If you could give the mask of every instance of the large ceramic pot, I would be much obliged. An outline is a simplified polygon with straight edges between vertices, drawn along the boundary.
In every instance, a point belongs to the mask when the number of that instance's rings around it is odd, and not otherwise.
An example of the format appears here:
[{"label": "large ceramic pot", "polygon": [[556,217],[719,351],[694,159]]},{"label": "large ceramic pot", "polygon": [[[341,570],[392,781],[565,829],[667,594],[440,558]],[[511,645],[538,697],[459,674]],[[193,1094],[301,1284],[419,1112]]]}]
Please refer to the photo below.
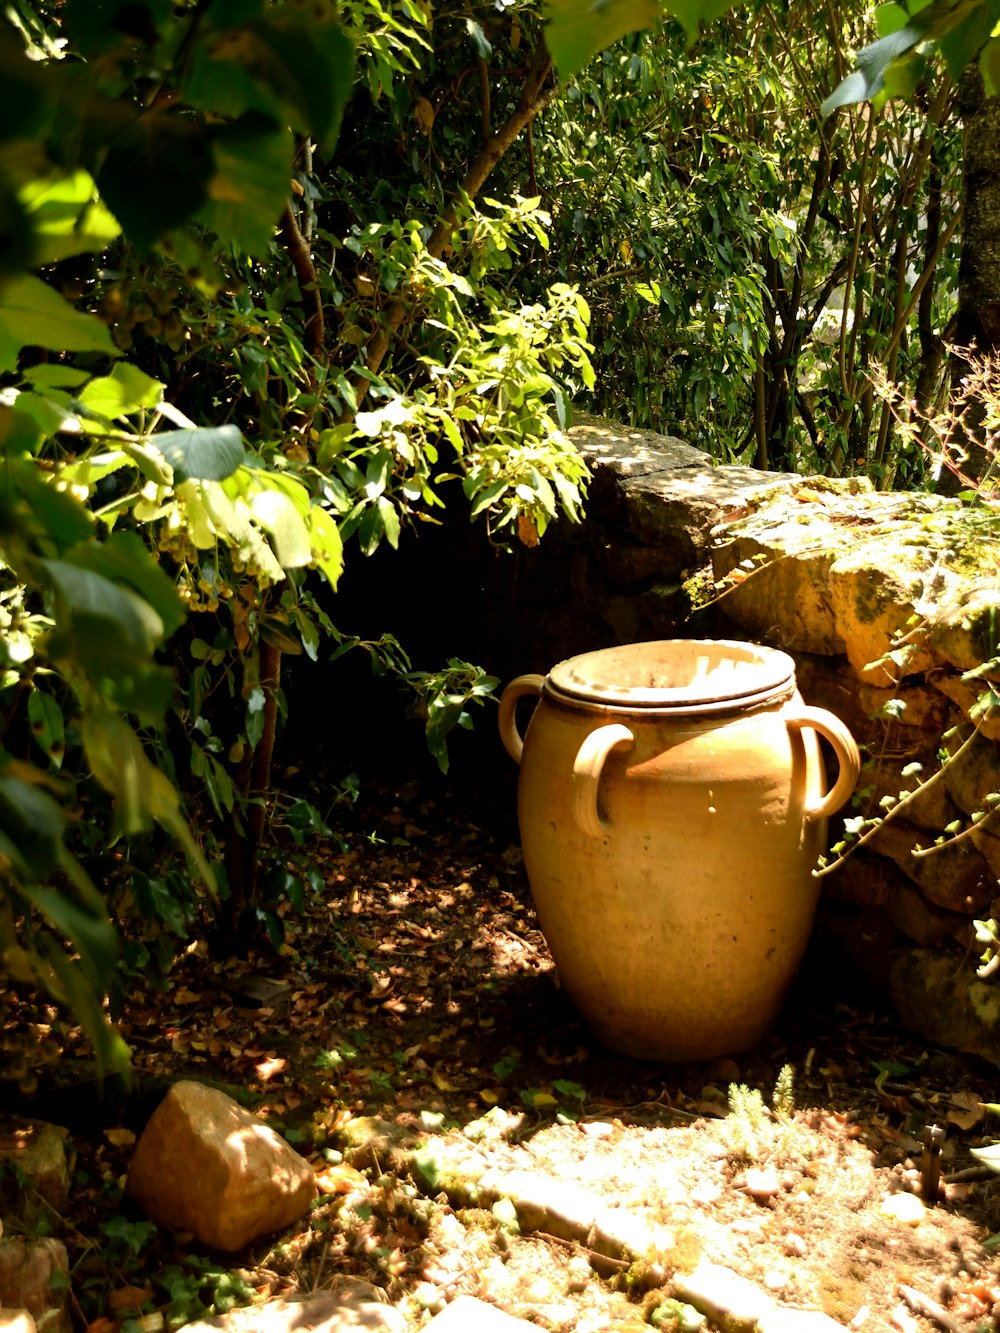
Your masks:
[{"label": "large ceramic pot", "polygon": [[[858,749],[844,724],[830,712],[806,706],[796,691],[793,659],[773,649],[729,641],[662,641],[597,651],[563,661],[545,676],[520,676],[505,689],[500,706],[500,730],[507,751],[520,763],[518,809],[525,865],[544,932],[565,988],[597,1035],[607,1046],[633,1057],[666,1061],[705,1059],[746,1049],[772,1026],[804,953],[819,893],[813,870],[826,842],[826,817],[848,800],[860,772]],[[816,732],[832,743],[840,774],[827,795]],[[539,697],[522,743],[515,714],[518,700],[527,695]]]}]

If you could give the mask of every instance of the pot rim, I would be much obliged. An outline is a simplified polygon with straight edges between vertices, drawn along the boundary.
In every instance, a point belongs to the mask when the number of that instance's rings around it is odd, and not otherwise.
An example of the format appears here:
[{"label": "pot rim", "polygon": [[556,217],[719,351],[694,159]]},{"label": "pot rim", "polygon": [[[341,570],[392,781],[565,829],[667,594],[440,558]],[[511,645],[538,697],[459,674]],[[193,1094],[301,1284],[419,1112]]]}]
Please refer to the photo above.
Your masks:
[{"label": "pot rim", "polygon": [[556,664],[545,679],[543,691],[564,702],[613,710],[676,715],[695,715],[742,711],[782,701],[795,693],[795,663],[788,654],[765,646],[733,640],[689,640],[675,639],[643,642],[581,654]]}]

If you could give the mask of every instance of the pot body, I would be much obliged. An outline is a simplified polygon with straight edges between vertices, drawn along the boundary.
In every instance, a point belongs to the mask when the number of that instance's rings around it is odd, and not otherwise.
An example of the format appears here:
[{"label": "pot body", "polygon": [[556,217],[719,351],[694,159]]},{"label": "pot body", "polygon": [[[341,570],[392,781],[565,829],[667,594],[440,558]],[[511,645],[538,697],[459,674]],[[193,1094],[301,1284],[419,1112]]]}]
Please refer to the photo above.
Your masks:
[{"label": "pot body", "polygon": [[628,1056],[663,1061],[701,1060],[745,1049],[759,1040],[773,1023],[801,960],[810,934],[820,884],[811,874],[823,849],[828,802],[815,728],[833,739],[842,767],[838,788],[852,788],[857,774],[857,749],[838,720],[803,705],[792,676],[780,688],[745,702],[717,701],[704,713],[630,704],[626,693],[612,703],[570,696],[547,677],[523,743],[518,803],[524,860],[543,931],[567,991],[601,1041]]}]

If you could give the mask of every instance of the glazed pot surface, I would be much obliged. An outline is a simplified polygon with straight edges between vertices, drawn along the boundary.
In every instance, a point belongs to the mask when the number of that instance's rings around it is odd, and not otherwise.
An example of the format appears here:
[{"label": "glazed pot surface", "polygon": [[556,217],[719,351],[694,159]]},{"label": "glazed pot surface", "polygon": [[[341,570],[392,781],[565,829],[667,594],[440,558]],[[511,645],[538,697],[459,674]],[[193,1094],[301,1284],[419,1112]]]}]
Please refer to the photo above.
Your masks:
[{"label": "glazed pot surface", "polygon": [[[546,677],[523,677],[509,685],[501,705],[501,730],[510,752],[520,755],[513,708],[524,693],[541,696],[522,744],[518,807],[525,863],[543,930],[566,989],[602,1042],[633,1057],[671,1061],[710,1058],[752,1046],[771,1026],[797,969],[810,933],[819,888],[812,872],[825,840],[825,816],[845,799],[856,781],[859,760],[854,743],[838,718],[804,705],[794,686],[794,664],[785,654],[743,643],[668,641],[601,651],[561,663]],[[816,730],[832,740],[842,767],[835,790],[825,797]]]}]

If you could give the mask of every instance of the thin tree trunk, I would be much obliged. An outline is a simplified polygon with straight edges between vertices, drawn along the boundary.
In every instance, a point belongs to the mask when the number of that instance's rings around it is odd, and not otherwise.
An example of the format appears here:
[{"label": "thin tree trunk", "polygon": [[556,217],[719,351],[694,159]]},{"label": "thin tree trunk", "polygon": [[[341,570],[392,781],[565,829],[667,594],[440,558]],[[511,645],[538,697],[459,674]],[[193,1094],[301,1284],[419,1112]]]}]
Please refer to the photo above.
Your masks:
[{"label": "thin tree trunk", "polygon": [[[970,65],[963,76],[959,93],[959,107],[964,125],[963,154],[963,207],[958,302],[955,333],[957,347],[979,356],[1000,351],[1000,99],[986,95],[978,65]],[[991,460],[980,435],[983,418],[982,404],[969,403],[964,412],[957,440],[967,457],[959,463],[959,472],[943,466],[937,485],[939,491],[949,495],[983,478]],[[960,349],[953,354],[951,369],[952,401],[959,401],[962,380],[969,373],[969,361]]]}]

